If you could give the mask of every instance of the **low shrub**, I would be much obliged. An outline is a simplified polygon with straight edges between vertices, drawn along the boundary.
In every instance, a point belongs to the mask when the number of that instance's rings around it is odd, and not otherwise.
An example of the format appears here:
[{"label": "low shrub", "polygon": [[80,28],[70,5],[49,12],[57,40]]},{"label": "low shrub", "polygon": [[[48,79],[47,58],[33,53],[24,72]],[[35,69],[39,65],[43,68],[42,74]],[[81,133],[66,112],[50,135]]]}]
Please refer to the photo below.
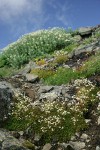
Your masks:
[{"label": "low shrub", "polygon": [[15,70],[13,68],[3,67],[1,68],[0,69],[0,77],[6,77],[11,76],[14,72]]},{"label": "low shrub", "polygon": [[76,79],[80,77],[80,73],[69,68],[60,68],[62,67],[58,68],[58,69],[53,76],[51,76],[45,79],[45,83],[51,85],[57,85],[66,84],[72,80]]},{"label": "low shrub", "polygon": [[68,60],[67,54],[63,51],[57,51],[55,55],[55,58],[53,62],[52,63],[59,65],[63,64],[64,63]]},{"label": "low shrub", "polygon": [[72,52],[72,51],[78,47],[78,44],[73,42],[73,43],[70,44],[63,49],[63,51],[67,52],[68,53]]},{"label": "low shrub", "polygon": [[[16,97],[17,99],[11,115],[16,121],[9,120],[9,121],[6,127],[11,130],[15,130],[19,131],[20,130],[24,130],[31,126],[31,131],[33,128],[33,131],[41,136],[45,134],[45,139],[46,141],[50,141],[51,138],[56,137],[60,142],[60,140],[64,141],[69,140],[74,133],[85,127],[85,122],[81,112],[80,113],[73,109],[73,110],[68,108],[65,103],[53,101],[54,102],[46,101],[39,106],[35,106],[31,99],[30,99],[27,97],[20,95]],[[81,123],[81,127],[80,125]]]},{"label": "low shrub", "polygon": [[[76,94],[74,97],[77,101],[76,105],[77,109],[79,107],[80,110],[82,110],[82,112],[87,112],[89,108],[90,105],[94,105],[94,103],[98,102],[97,94],[98,92],[98,88],[94,85],[93,84],[93,83],[86,78],[87,79],[78,79],[74,81],[74,85],[76,88],[77,89]],[[77,106],[78,104],[78,107]]]},{"label": "low shrub", "polygon": [[67,31],[61,28],[52,28],[54,29],[42,30],[25,35],[22,37],[16,42],[9,45],[5,48],[3,49],[3,53],[0,55],[3,56],[0,60],[0,61],[5,57],[6,63],[10,66],[16,68],[16,67],[19,68],[24,64],[28,62],[28,61],[36,58],[41,56],[41,57],[51,53],[55,51],[55,50],[59,50],[70,44],[73,40],[70,33],[67,33]]},{"label": "low shrub", "polygon": [[86,77],[91,77],[89,76],[94,75],[100,73],[100,53],[98,53],[95,55],[90,57],[88,61],[85,62],[81,68],[81,70],[80,70],[82,74]]},{"label": "low shrub", "polygon": [[[97,112],[100,116],[100,102],[99,102],[97,109]],[[99,100],[100,101],[100,90],[97,92],[97,96]]]},{"label": "low shrub", "polygon": [[95,33],[95,37],[99,39],[100,37],[100,31]]},{"label": "low shrub", "polygon": [[82,44],[86,45],[91,44],[94,40],[92,35],[91,37],[84,39],[83,43]]},{"label": "low shrub", "polygon": [[39,76],[39,78],[44,79],[45,79],[55,74],[55,73],[56,72],[51,69],[41,69],[38,68],[34,69],[30,72],[33,74],[35,74]]},{"label": "low shrub", "polygon": [[62,101],[45,101],[40,104],[42,105],[35,105],[35,103],[28,97],[19,93],[16,93],[16,101],[11,114],[11,118],[14,118],[16,121],[9,120],[8,127],[9,128],[13,130],[24,130],[28,128],[29,127],[31,127],[31,131],[35,131],[35,133],[41,135],[39,136],[45,135],[45,139],[46,141],[50,141],[54,137],[60,141],[63,141],[70,140],[71,136],[83,129],[87,127],[86,126],[84,115],[84,112],[88,111],[88,105],[91,104],[93,105],[97,100],[97,90],[95,90],[95,87],[89,80],[85,79],[79,79],[75,80],[72,86],[74,86],[76,90],[76,94],[72,96],[73,102],[74,103],[69,103],[72,105],[68,105],[66,102]]},{"label": "low shrub", "polygon": [[36,63],[37,65],[41,66],[46,64],[46,60],[44,59],[39,59],[41,60],[37,60]]}]

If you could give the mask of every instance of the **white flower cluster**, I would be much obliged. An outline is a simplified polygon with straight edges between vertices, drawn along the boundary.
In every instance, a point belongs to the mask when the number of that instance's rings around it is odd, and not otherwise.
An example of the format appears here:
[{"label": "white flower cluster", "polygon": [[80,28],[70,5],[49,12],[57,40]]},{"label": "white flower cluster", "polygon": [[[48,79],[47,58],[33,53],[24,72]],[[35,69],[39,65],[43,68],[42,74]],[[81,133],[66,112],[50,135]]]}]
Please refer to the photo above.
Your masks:
[{"label": "white flower cluster", "polygon": [[93,83],[87,79],[78,79],[74,81],[74,85],[77,90],[76,94],[73,96],[72,97],[75,101],[70,109],[73,109],[77,112],[83,113],[83,111],[87,111],[86,105],[89,103],[94,102],[96,98],[96,96],[91,92],[95,89],[95,85],[91,84]]},{"label": "white flower cluster", "polygon": [[52,101],[47,101],[43,103],[41,103],[41,106],[35,106],[31,99],[26,96],[23,95],[19,93],[16,93],[16,96],[17,100],[14,108],[12,112],[12,115],[16,117],[19,120],[23,120],[23,119],[28,121],[28,123],[31,123],[33,120],[33,124],[37,126],[40,125],[40,129],[42,133],[45,132],[54,132],[57,128],[61,130],[63,130],[64,126],[66,126],[65,122],[68,115],[71,121],[73,121],[73,117],[71,120],[71,114],[70,110],[68,110],[65,106],[65,102],[60,103],[62,102]]},{"label": "white flower cluster", "polygon": [[[32,123],[35,127],[36,125],[38,129],[41,133],[54,133],[54,132],[59,130],[62,132],[66,131],[68,132],[71,130],[67,131],[68,129],[69,128],[79,128],[77,127],[76,127],[78,122],[80,122],[81,119],[83,119],[83,112],[87,110],[87,105],[90,101],[90,103],[94,101],[96,96],[93,95],[91,91],[95,89],[95,87],[89,80],[85,79],[76,79],[73,86],[75,86],[76,90],[76,94],[72,96],[73,102],[71,105],[68,105],[67,102],[51,101],[45,101],[40,104],[42,105],[36,106],[32,101],[30,98],[22,94],[18,93],[15,95],[17,99],[15,104],[15,108],[13,110],[12,115],[13,115],[19,120],[27,120],[28,124]],[[99,96],[99,91],[98,94]],[[99,106],[98,107],[99,109]]]},{"label": "white flower cluster", "polygon": [[32,115],[33,117],[33,113],[32,109],[33,105],[31,104],[33,104],[31,99],[28,97],[24,95],[18,91],[16,92],[15,93],[16,101],[14,107],[12,111],[12,115],[16,116],[18,120],[19,119],[20,120],[24,118],[29,120],[29,117],[30,119]]},{"label": "white flower cluster", "polygon": [[100,100],[100,91],[99,92],[98,90],[97,95]]},{"label": "white flower cluster", "polygon": [[57,45],[58,47],[63,45],[66,46],[73,41],[71,34],[67,33],[67,31],[63,29],[57,28],[53,28],[55,29],[43,30],[28,34],[25,35],[16,42],[10,45],[4,49],[4,54],[8,62],[12,67],[16,67],[21,65],[25,62],[26,62],[31,59],[36,58],[38,56],[48,54],[51,52],[53,52],[57,49]]},{"label": "white flower cluster", "polygon": [[56,51],[54,52],[54,56],[56,56],[56,57],[60,55],[67,55],[69,53],[67,51],[59,50],[61,51]]},{"label": "white flower cluster", "polygon": [[55,130],[55,128],[63,129],[63,126],[62,121],[66,120],[65,119],[65,116],[70,114],[71,113],[66,110],[68,109],[65,109],[65,105],[64,101],[63,103],[61,103],[54,101],[53,102],[47,101],[47,102],[42,104],[42,108],[43,116],[45,113],[45,118],[42,116],[40,116],[39,122],[45,126],[41,127],[42,132],[47,132],[45,131],[50,130],[51,132]]},{"label": "white flower cluster", "polygon": [[100,104],[99,102],[97,109],[98,110],[100,110]]},{"label": "white flower cluster", "polygon": [[[100,114],[100,101],[97,108],[98,113]],[[98,91],[97,94],[98,99],[100,100],[100,91]]]},{"label": "white flower cluster", "polygon": [[92,88],[96,87],[92,84],[92,82],[87,79],[87,78],[83,79],[78,79],[74,81],[74,85],[76,88],[80,88],[80,86],[91,87],[91,88],[94,87]]}]

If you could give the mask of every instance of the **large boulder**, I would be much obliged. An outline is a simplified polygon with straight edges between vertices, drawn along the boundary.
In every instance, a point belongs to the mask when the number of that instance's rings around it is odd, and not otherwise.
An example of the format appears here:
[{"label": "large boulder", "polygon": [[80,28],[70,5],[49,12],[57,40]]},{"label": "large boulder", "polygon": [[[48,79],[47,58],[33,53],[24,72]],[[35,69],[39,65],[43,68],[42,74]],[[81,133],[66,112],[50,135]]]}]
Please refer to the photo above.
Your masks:
[{"label": "large boulder", "polygon": [[83,142],[74,142],[70,141],[69,143],[72,147],[74,150],[81,150],[85,148],[85,143]]},{"label": "large boulder", "polygon": [[82,27],[78,29],[79,34],[82,36],[91,34],[93,29],[92,27]]},{"label": "large boulder", "polygon": [[83,48],[76,49],[74,55],[76,55],[74,56],[79,55],[83,53],[91,53],[94,49],[95,51],[96,45],[97,47],[97,42],[93,43],[83,47]]},{"label": "large boulder", "polygon": [[40,88],[38,92],[41,93],[46,93],[51,91],[55,88],[52,86],[40,86]]},{"label": "large boulder", "polygon": [[58,97],[57,93],[54,91],[52,92],[46,93],[42,93],[40,96],[39,100],[41,101],[48,100],[53,101],[57,99]]},{"label": "large boulder", "polygon": [[25,76],[27,82],[34,83],[38,81],[39,81],[39,79],[38,75],[27,73]]},{"label": "large boulder", "polygon": [[35,62],[31,61],[17,74],[19,74],[24,75],[28,73],[33,69],[37,68],[38,66]]},{"label": "large boulder", "polygon": [[42,150],[50,150],[52,146],[50,145],[52,144],[48,143],[46,144],[45,144]]},{"label": "large boulder", "polygon": [[100,45],[98,41],[96,42],[92,42],[94,43],[89,44],[86,46],[80,47],[82,48],[79,47],[70,53],[68,54],[68,58],[70,58],[70,59],[74,56],[81,55],[83,53],[89,53],[96,52],[100,49]]},{"label": "large boulder", "polygon": [[17,139],[10,135],[8,131],[7,133],[7,131],[2,129],[1,131],[0,129],[0,150],[29,150],[27,148],[23,147],[22,143]]},{"label": "large boulder", "polygon": [[1,125],[8,117],[11,110],[11,105],[13,97],[13,92],[10,84],[4,81],[0,82],[0,127]]}]

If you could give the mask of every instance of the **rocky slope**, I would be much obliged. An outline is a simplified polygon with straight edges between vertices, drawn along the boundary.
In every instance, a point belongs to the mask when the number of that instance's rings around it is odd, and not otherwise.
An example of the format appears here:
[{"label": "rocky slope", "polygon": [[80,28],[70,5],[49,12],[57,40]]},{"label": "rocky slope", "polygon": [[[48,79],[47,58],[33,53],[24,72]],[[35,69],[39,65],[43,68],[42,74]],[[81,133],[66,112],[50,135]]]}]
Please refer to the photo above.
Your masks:
[{"label": "rocky slope", "polygon": [[[63,37],[65,38],[74,39],[73,43],[70,43],[70,45],[64,45],[58,50],[54,50],[52,54],[50,53],[51,56],[39,57],[38,60],[31,60],[26,64],[19,70],[15,70],[12,75],[5,78],[1,74],[0,83],[0,149],[3,150],[29,150],[27,149],[36,150],[100,150],[100,25],[95,27],[90,27],[82,28],[78,29],[77,33],[73,32],[68,36]],[[4,54],[1,61],[2,64],[0,68],[2,72],[6,64],[6,70],[8,69],[7,64],[4,63]],[[19,43],[19,41],[11,46],[11,52]],[[6,48],[9,52],[10,52],[10,49]],[[21,41],[23,46],[25,44]],[[33,45],[34,48],[34,42]]]}]

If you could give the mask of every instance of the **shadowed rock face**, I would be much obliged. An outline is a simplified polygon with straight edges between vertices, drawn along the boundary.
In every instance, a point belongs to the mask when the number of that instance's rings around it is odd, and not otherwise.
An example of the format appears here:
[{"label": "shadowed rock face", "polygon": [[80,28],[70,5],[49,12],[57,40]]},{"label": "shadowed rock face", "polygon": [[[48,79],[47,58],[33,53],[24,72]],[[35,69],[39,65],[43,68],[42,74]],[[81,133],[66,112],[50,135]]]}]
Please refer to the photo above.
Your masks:
[{"label": "shadowed rock face", "polygon": [[1,129],[0,130],[0,150],[29,150],[27,148],[23,147],[22,143],[17,139],[10,135],[10,133],[5,130]]},{"label": "shadowed rock face", "polygon": [[6,82],[0,82],[0,127],[2,122],[3,123],[8,117],[10,111],[12,98],[13,97],[13,93],[10,87],[10,86],[11,85]]}]

